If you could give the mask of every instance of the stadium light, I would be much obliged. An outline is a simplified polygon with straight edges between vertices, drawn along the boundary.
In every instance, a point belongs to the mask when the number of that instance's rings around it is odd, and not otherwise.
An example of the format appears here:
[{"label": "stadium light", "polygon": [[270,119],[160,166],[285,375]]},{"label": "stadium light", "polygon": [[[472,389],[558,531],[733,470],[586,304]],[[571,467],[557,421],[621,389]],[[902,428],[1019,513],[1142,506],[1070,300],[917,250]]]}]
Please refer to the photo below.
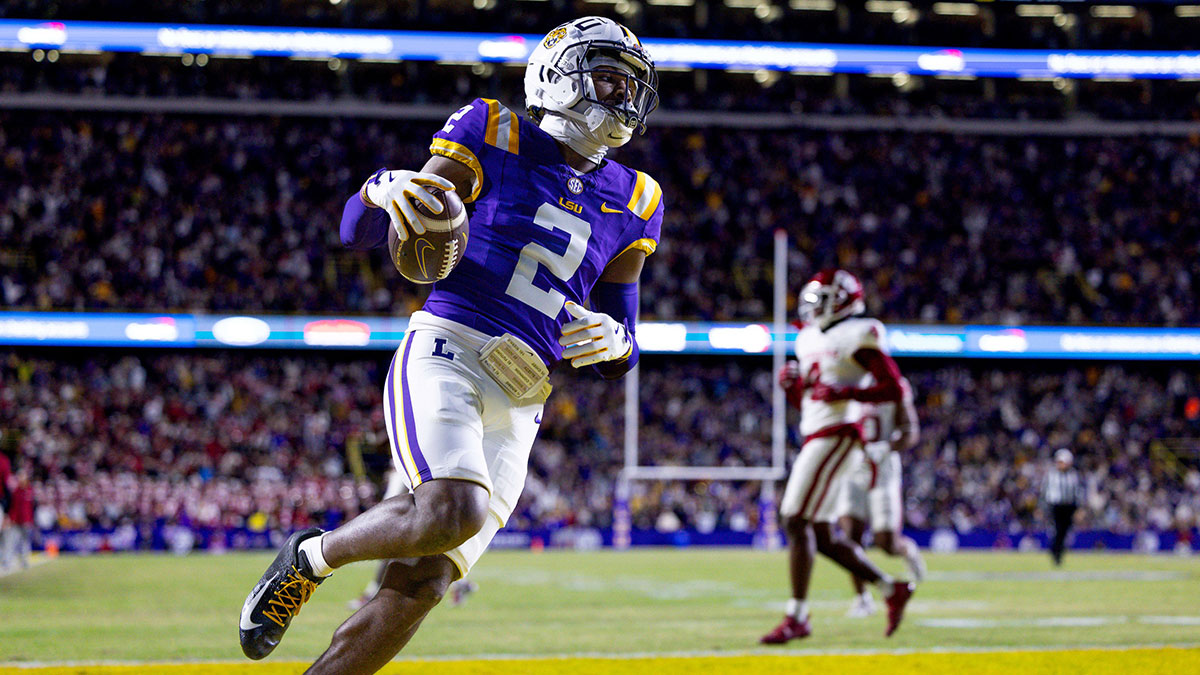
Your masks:
[{"label": "stadium light", "polygon": [[868,0],[865,4],[865,8],[868,12],[893,14],[898,11],[903,10],[911,10],[912,5],[905,0]]},{"label": "stadium light", "polygon": [[694,5],[695,0],[647,0],[648,4],[655,6],[677,6],[681,7]]},{"label": "stadium light", "polygon": [[979,14],[979,8],[976,4],[953,2],[939,2],[933,4],[932,11],[936,14],[947,16],[975,16]]},{"label": "stadium light", "polygon": [[1133,6],[1125,5],[1098,5],[1090,8],[1090,15],[1097,18],[1133,18],[1136,14],[1136,10]]},{"label": "stadium light", "polygon": [[1200,17],[1200,5],[1183,5],[1175,7],[1175,15],[1182,18],[1195,18]]},{"label": "stadium light", "polygon": [[781,75],[780,71],[776,70],[760,69],[754,72],[754,80],[764,88],[768,88],[772,86],[780,79]]},{"label": "stadium light", "polygon": [[777,20],[782,17],[783,10],[779,7],[771,4],[764,3],[755,8],[754,12],[756,17],[765,22],[769,23]]},{"label": "stadium light", "polygon": [[[43,22],[0,19],[0,50],[27,52],[45,62],[49,50],[64,53],[134,52],[151,57],[179,58],[185,53],[223,59],[269,56],[327,62],[329,57],[371,63],[398,63],[408,61],[434,61],[472,66],[483,62],[521,69],[541,36],[475,33],[445,33],[209,25],[167,25],[89,22]],[[907,72],[916,75],[967,75],[979,77],[1129,77],[1141,79],[1200,78],[1200,51],[1021,50],[774,42],[748,42],[646,38],[643,42],[662,68],[774,70],[802,72],[885,73]],[[1074,14],[1061,17],[1075,21]]]},{"label": "stadium light", "polygon": [[1061,5],[1045,5],[1021,4],[1016,7],[1016,12],[1018,16],[1030,18],[1031,17],[1041,17],[1045,18],[1054,17],[1060,15],[1063,11]]},{"label": "stadium light", "polygon": [[746,9],[757,9],[760,5],[767,4],[762,0],[724,0],[724,5],[731,8]]},{"label": "stadium light", "polygon": [[834,0],[790,0],[789,7],[794,10],[801,11],[833,11],[837,8]]}]

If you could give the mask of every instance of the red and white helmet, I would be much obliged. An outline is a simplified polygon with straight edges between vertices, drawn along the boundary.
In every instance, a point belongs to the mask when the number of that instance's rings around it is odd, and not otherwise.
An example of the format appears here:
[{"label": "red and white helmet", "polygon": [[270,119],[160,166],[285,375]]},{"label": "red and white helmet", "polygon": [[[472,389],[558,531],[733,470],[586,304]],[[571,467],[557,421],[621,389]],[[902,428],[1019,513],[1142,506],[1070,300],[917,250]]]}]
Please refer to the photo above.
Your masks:
[{"label": "red and white helmet", "polygon": [[842,269],[827,269],[819,272],[801,288],[798,303],[798,312],[802,322],[814,324],[823,329],[834,322],[849,316],[861,314],[866,310],[861,282],[852,274]]}]

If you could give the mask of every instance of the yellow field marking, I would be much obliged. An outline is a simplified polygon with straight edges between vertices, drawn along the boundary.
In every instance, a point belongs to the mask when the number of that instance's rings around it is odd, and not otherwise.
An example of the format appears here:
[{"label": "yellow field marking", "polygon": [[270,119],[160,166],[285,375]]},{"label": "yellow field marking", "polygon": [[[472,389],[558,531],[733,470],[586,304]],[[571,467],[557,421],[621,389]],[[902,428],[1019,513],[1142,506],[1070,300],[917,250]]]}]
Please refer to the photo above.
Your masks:
[{"label": "yellow field marking", "polygon": [[[426,675],[434,670],[441,675],[494,675],[514,673],[533,675],[602,675],[619,674],[640,675],[734,673],[752,673],[756,675],[792,674],[803,668],[804,672],[834,672],[849,675],[905,674],[928,675],[969,673],[987,675],[1051,675],[1065,675],[1119,672],[1149,675],[1200,672],[1200,648],[1155,648],[1042,651],[950,652],[851,654],[705,656],[701,657],[573,658],[405,661],[390,664],[380,672],[386,675]],[[0,674],[79,675],[143,674],[182,675],[289,675],[301,673],[308,664],[300,663],[221,663],[0,667]]]}]

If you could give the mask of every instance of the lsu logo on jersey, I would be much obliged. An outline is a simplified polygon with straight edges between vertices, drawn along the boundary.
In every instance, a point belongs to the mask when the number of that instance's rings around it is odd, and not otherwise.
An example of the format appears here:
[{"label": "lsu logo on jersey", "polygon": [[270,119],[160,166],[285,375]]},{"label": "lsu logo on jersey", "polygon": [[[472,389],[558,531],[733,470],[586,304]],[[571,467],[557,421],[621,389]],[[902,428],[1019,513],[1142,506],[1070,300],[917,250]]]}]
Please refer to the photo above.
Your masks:
[{"label": "lsu logo on jersey", "polygon": [[559,42],[567,36],[567,28],[564,26],[555,29],[548,34],[544,40],[543,46],[548,49],[554,47]]}]

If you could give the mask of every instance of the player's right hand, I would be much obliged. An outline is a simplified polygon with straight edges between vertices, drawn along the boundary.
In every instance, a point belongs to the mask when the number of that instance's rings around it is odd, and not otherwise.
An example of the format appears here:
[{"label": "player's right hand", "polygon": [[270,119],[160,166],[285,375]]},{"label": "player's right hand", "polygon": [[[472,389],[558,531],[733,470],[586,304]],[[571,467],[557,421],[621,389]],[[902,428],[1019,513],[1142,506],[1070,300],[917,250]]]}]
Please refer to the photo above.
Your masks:
[{"label": "player's right hand", "polygon": [[440,201],[427,191],[426,186],[434,186],[446,191],[454,190],[454,183],[437,174],[400,170],[380,170],[365,182],[360,193],[367,204],[383,209],[387,212],[401,242],[408,238],[410,231],[416,235],[424,234],[425,228],[420,219],[411,200],[415,199],[435,214],[441,213],[443,207]]},{"label": "player's right hand", "polygon": [[781,368],[778,374],[778,381],[781,387],[786,390],[792,389],[801,376],[800,365],[798,361],[790,360]]}]

